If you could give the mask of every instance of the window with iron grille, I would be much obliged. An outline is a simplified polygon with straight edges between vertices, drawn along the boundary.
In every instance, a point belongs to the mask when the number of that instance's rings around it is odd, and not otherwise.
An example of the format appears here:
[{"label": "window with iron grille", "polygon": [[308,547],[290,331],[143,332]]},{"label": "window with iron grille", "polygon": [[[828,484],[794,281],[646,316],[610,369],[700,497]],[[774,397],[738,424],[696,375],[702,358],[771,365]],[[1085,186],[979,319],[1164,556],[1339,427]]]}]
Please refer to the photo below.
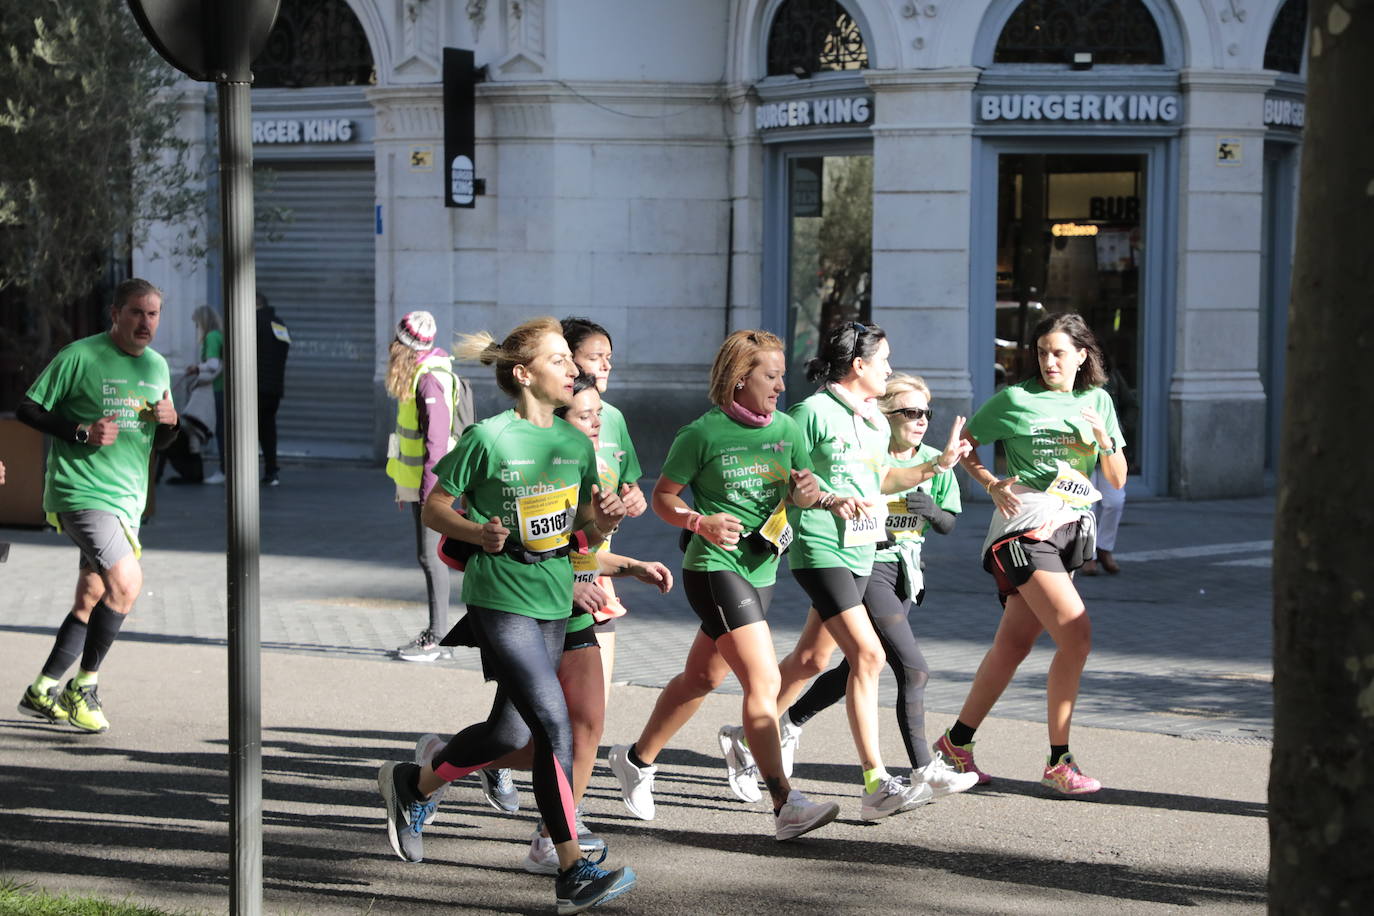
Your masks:
[{"label": "window with iron grille", "polygon": [[1091,52],[1093,64],[1151,65],[1164,63],[1163,45],[1154,17],[1140,0],[1027,0],[1016,9],[1002,30],[994,55],[994,63],[1070,64],[1075,52]]},{"label": "window with iron grille", "polygon": [[1307,0],[1286,0],[1276,17],[1269,34],[1265,50],[1264,67],[1268,69],[1297,74],[1301,72],[1305,48],[1307,16]]},{"label": "window with iron grille", "polygon": [[263,51],[253,63],[254,86],[261,88],[304,88],[308,87],[372,85],[376,83],[375,65],[369,44],[360,22],[344,0],[283,0],[275,23]]},{"label": "window with iron grille", "polygon": [[775,14],[769,34],[767,50],[767,71],[769,75],[808,75],[815,72],[865,69],[869,66],[868,53],[858,24],[841,3],[831,0],[785,0]]}]

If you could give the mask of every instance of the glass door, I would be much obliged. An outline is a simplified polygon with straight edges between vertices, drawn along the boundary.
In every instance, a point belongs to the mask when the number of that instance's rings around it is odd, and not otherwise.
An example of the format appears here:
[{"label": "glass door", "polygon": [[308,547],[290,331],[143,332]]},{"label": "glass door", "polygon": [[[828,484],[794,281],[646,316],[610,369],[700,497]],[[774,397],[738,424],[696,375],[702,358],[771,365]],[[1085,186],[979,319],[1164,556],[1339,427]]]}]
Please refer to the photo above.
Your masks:
[{"label": "glass door", "polygon": [[994,384],[998,388],[1038,372],[1032,333],[1037,322],[1051,312],[1072,311],[1083,316],[1102,344],[1122,430],[1131,448],[1127,451],[1132,473],[1140,472],[1140,393],[1142,375],[1141,288],[1145,252],[1146,156],[1133,154],[1067,154],[1005,153],[998,156],[998,170]]},{"label": "glass door", "polygon": [[870,321],[871,314],[873,178],[873,162],[871,154],[847,154],[841,155],[789,156],[786,160],[788,255],[786,340],[788,401],[795,404],[814,388],[805,381],[805,363],[817,355],[820,341],[834,326],[849,321]]}]

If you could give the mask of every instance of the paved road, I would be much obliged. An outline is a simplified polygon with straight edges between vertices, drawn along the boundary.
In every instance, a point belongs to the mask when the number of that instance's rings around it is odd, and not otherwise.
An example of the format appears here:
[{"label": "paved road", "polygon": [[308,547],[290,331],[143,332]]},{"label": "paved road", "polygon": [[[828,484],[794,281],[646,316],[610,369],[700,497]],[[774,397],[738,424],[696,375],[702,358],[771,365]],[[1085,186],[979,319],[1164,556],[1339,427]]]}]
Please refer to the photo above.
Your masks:
[{"label": "paved road", "polygon": [[[1086,803],[1049,800],[1034,782],[1044,758],[1043,689],[1048,647],[1036,652],[980,734],[979,761],[998,777],[992,786],[871,827],[857,821],[856,773],[842,712],[813,719],[804,736],[797,783],[806,792],[842,801],[841,821],[808,839],[782,846],[767,837],[767,813],[734,801],[722,779],[713,732],[738,714],[737,697],[715,696],[661,758],[660,817],[651,823],[629,818],[603,769],[587,802],[589,820],[613,842],[613,858],[640,871],[643,885],[607,913],[1160,913],[1194,905],[1222,912],[1258,912],[1264,905],[1270,681],[1268,556],[1272,501],[1256,499],[1208,503],[1130,503],[1121,536],[1122,575],[1081,581],[1097,637],[1076,719],[1074,750],[1109,787]],[[418,732],[450,730],[483,714],[490,697],[468,655],[432,667],[385,660],[385,652],[412,636],[425,619],[408,515],[395,511],[380,471],[297,467],[263,497],[264,865],[268,913],[550,912],[548,883],[518,870],[532,816],[500,817],[469,787],[456,788],[429,838],[427,864],[407,867],[386,850],[373,779],[379,761],[405,755]],[[102,693],[116,728],[96,738],[36,723],[0,707],[0,873],[55,889],[78,889],[224,913],[229,887],[222,491],[164,487],[145,537],[147,593],[106,665]],[[953,536],[935,541],[928,554],[931,598],[915,620],[934,673],[928,701],[932,732],[950,723],[997,620],[997,604],[975,558],[989,506],[973,505]],[[15,545],[0,573],[0,666],[15,698],[43,655],[70,596],[75,551],[56,535],[9,529],[0,534]],[[664,681],[677,671],[695,625],[677,594],[661,600],[629,584],[616,677],[633,685],[616,691],[604,744],[633,740]],[[672,559],[673,533],[645,518],[628,523],[618,544],[626,552]],[[804,598],[784,575],[771,618],[781,651],[789,648],[804,617]],[[886,758],[901,761],[900,741],[884,715]]]}]

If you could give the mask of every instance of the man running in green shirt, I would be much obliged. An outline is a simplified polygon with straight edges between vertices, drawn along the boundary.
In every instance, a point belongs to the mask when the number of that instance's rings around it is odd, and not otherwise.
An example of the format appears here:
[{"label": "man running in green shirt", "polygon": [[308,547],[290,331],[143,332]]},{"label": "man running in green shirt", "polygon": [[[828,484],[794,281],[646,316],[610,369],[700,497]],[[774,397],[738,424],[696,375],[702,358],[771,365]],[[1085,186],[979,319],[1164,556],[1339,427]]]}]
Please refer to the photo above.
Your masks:
[{"label": "man running in green shirt", "polygon": [[[44,507],[50,522],[74,541],[82,553],[75,599],[40,675],[22,694],[18,712],[92,732],[104,732],[110,727],[97,694],[98,670],[142,588],[138,528],[147,494],[150,450],[171,444],[177,434],[177,415],[170,396],[170,377],[165,359],[150,347],[159,325],[162,293],[146,280],[130,279],[116,287],[109,331],[76,341],[61,350],[29,389],[17,412],[19,419],[53,437],[45,478]],[[62,688],[60,679],[80,656],[80,672]]]}]

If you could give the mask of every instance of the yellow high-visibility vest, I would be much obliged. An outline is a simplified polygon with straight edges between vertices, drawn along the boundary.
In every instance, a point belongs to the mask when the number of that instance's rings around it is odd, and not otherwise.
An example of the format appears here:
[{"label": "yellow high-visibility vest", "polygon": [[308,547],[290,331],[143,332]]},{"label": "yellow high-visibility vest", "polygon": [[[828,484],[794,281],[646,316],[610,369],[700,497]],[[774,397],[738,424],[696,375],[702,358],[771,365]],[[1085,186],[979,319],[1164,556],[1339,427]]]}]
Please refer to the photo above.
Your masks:
[{"label": "yellow high-visibility vest", "polygon": [[395,432],[386,467],[386,474],[400,487],[417,490],[421,487],[426,455],[426,443],[418,422],[417,395],[420,380],[426,373],[434,373],[441,382],[450,413],[450,428],[446,452],[456,444],[455,430],[460,428],[458,397],[459,386],[452,370],[452,357],[432,355],[418,363],[412,386],[411,397],[398,402]]}]

